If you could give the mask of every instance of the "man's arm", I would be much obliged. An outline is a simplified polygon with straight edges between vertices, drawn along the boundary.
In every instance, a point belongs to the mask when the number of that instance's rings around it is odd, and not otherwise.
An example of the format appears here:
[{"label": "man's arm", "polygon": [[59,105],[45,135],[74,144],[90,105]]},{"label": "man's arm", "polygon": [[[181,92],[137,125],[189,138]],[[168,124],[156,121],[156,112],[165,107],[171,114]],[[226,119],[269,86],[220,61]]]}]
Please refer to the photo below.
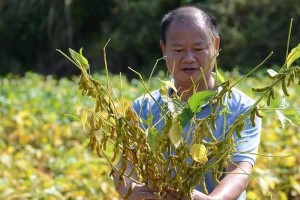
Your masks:
[{"label": "man's arm", "polygon": [[226,172],[229,172],[225,176],[211,193],[207,196],[202,193],[198,192],[194,192],[193,199],[196,200],[218,200],[216,199],[225,200],[233,200],[238,198],[242,192],[246,189],[249,179],[249,173],[250,175],[252,170],[252,166],[253,165],[248,162],[240,162],[235,164],[233,163],[229,163]]},{"label": "man's arm", "polygon": [[229,163],[226,172],[228,172],[228,174],[224,177],[213,191],[209,196],[213,198],[214,199],[237,199],[240,195],[246,188],[249,180],[249,173],[250,175],[252,170],[252,166],[253,165],[248,162],[240,162],[236,164],[232,163]]}]

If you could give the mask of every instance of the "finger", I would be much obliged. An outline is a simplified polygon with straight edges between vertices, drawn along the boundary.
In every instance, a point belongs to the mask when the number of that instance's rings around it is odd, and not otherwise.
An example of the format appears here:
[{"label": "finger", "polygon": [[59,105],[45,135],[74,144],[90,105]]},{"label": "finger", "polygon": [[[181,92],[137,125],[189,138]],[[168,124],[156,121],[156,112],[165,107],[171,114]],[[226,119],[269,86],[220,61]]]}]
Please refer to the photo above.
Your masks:
[{"label": "finger", "polygon": [[167,189],[167,200],[171,200],[178,199],[178,193],[172,189]]},{"label": "finger", "polygon": [[135,185],[133,189],[134,191],[139,192],[149,192],[153,193],[157,191],[158,190],[153,189],[155,188],[150,188],[146,185]]},{"label": "finger", "polygon": [[149,188],[148,186],[144,185],[140,186],[138,186],[137,190],[143,192],[149,192],[153,193],[157,191],[153,188]]},{"label": "finger", "polygon": [[161,200],[164,198],[151,194],[153,195],[149,194],[144,194],[140,195],[131,196],[126,200]]},{"label": "finger", "polygon": [[135,191],[135,192],[131,194],[127,200],[162,200],[163,198],[159,196],[158,197],[155,193],[147,191]]},{"label": "finger", "polygon": [[128,198],[128,200],[142,200],[140,199],[149,200],[159,200],[164,198],[158,196],[155,192],[157,192],[158,191],[153,188],[150,188],[146,185],[135,185],[133,188],[131,195]]},{"label": "finger", "polygon": [[143,197],[143,199],[151,200],[149,199],[154,200],[159,200],[163,199],[163,198],[159,196],[154,193],[150,192],[146,191],[148,192],[140,192],[140,193]]},{"label": "finger", "polygon": [[176,200],[179,198],[174,194],[168,193],[167,196],[167,200],[175,200],[176,198]]}]

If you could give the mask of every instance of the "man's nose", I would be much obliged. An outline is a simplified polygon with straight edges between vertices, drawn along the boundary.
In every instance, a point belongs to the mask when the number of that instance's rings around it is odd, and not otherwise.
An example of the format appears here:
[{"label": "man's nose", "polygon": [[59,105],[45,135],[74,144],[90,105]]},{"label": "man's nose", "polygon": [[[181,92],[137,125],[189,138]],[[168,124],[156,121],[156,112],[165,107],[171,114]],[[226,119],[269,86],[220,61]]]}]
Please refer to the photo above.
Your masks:
[{"label": "man's nose", "polygon": [[186,62],[195,62],[196,60],[195,54],[191,51],[185,51],[183,57],[183,61]]}]

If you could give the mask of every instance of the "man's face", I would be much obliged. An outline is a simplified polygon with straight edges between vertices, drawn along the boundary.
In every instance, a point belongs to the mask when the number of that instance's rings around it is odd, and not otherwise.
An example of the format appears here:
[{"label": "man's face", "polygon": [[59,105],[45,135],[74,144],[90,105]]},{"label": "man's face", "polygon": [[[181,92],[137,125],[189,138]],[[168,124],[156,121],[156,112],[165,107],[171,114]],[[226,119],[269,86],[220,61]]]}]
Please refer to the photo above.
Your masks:
[{"label": "man's face", "polygon": [[205,86],[201,72],[201,68],[203,69],[205,76],[206,82],[211,81],[211,73],[213,69],[214,62],[215,62],[213,58],[219,46],[219,37],[214,38],[212,34],[209,29],[203,21],[196,19],[188,23],[178,22],[172,22],[169,27],[166,33],[166,41],[165,45],[161,40],[161,48],[165,57],[166,63],[169,71],[173,76],[175,82],[175,86],[182,89],[190,87],[194,83],[198,82],[201,88],[205,88]]}]

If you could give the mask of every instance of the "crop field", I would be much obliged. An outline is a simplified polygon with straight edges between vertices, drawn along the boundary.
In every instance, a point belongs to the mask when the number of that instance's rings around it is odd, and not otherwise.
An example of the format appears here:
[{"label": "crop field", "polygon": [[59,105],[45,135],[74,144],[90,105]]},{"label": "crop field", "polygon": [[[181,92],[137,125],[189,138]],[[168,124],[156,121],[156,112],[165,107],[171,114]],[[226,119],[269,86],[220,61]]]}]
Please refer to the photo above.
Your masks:
[{"label": "crop field", "polygon": [[[52,76],[43,76],[33,73],[27,73],[22,77],[8,75],[0,78],[0,199],[109,199],[120,199],[115,190],[111,178],[109,177],[110,169],[109,163],[104,159],[98,158],[95,152],[91,152],[88,147],[89,139],[88,130],[83,128],[79,115],[82,105],[89,106],[91,101],[81,96],[77,84],[79,77],[57,79]],[[292,85],[289,89],[289,98],[283,100],[281,90],[275,91],[276,100],[271,103],[272,109],[266,108],[263,101],[260,106],[264,112],[263,126],[259,153],[247,191],[247,199],[251,200],[260,199],[280,199],[285,200],[290,199],[295,200],[300,199],[300,128],[296,125],[300,125],[300,86]],[[146,92],[140,81],[135,79],[129,81],[124,77],[116,75],[109,75],[109,79],[119,106],[130,107],[132,100]],[[270,79],[256,77],[258,78],[248,78],[236,87],[255,99],[258,95],[250,88],[265,86]],[[153,78],[150,85],[150,90],[161,87],[160,82]],[[97,74],[93,77],[101,82],[105,82],[106,76]],[[275,110],[283,105],[287,106],[285,110]],[[162,71],[158,76],[163,79],[164,75]]]}]

